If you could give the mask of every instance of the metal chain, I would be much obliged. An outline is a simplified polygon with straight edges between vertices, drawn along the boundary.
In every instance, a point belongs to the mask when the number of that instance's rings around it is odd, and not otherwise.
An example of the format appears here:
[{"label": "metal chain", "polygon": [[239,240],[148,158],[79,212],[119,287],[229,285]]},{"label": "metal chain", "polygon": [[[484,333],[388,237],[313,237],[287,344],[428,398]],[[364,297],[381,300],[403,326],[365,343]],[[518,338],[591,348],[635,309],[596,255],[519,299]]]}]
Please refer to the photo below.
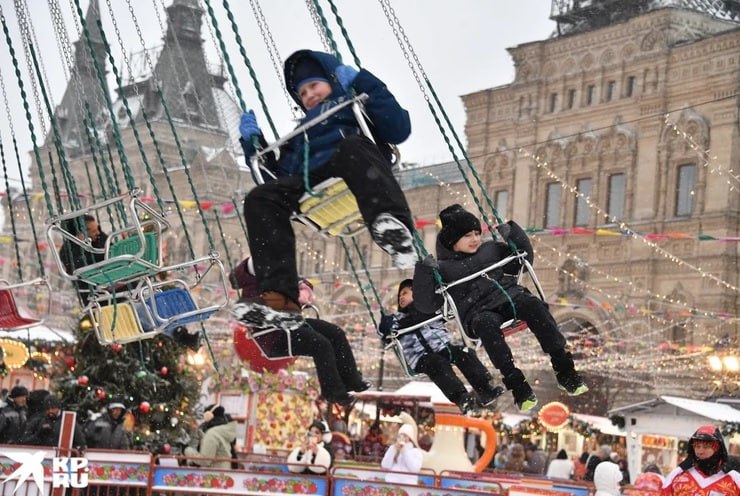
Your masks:
[{"label": "metal chain", "polygon": [[317,33],[319,37],[323,47],[326,52],[332,52],[332,48],[331,44],[323,27],[320,17],[314,4],[312,0],[305,0],[306,5],[315,27]]},{"label": "metal chain", "polygon": [[276,75],[281,85],[286,102],[291,110],[293,119],[296,120],[300,117],[302,113],[290,95],[287,89],[282,70],[283,62],[264,15],[258,0],[249,0],[256,21],[269,55]]},{"label": "metal chain", "polygon": [[38,90],[39,82],[37,82],[30,53],[28,46],[31,42],[28,30],[28,23],[25,12],[20,4],[19,0],[14,0],[14,6],[19,26],[21,37],[23,41],[22,45],[32,92],[37,115],[40,125],[40,132],[43,139],[46,140],[46,124],[44,116],[44,112]]}]

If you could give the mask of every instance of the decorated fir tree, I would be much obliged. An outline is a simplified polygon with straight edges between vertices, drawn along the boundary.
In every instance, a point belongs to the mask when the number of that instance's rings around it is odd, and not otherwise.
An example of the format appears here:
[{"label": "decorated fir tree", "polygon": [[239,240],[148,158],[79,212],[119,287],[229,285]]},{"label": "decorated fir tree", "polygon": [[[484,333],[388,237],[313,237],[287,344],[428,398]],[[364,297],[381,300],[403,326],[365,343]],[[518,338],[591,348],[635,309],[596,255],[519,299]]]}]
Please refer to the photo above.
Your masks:
[{"label": "decorated fir tree", "polygon": [[189,424],[194,412],[191,398],[198,398],[199,384],[193,372],[180,358],[187,349],[166,336],[158,335],[151,339],[125,344],[101,345],[92,330],[89,320],[83,318],[77,331],[78,341],[73,355],[67,358],[65,372],[56,378],[55,390],[61,395],[65,409],[77,411],[79,421],[83,424],[93,415],[104,410],[111,398],[121,400],[135,420],[132,436],[135,449],[149,451],[153,453],[167,453],[181,440],[183,427]]}]

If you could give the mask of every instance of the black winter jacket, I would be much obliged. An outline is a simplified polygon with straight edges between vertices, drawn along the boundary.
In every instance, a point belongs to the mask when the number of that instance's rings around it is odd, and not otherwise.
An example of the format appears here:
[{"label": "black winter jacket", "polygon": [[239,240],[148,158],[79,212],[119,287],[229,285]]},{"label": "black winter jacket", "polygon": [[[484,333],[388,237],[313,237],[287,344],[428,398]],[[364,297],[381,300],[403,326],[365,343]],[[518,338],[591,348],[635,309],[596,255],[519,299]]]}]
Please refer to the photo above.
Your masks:
[{"label": "black winter jacket", "polygon": [[[514,253],[507,243],[492,240],[484,242],[475,254],[454,252],[442,246],[438,240],[436,248],[440,274],[444,283],[451,283],[500,261]],[[467,282],[451,288],[449,292],[455,302],[463,325],[468,327],[472,316],[483,310],[494,311],[502,305],[510,304],[507,297],[495,283],[485,277],[478,277]],[[420,262],[416,265],[413,281],[414,303],[421,312],[432,313],[442,306],[443,297],[435,292],[436,285],[431,268]],[[528,293],[527,289],[517,284],[517,276],[520,266],[517,262],[511,262],[505,266],[489,272],[488,276],[493,279],[512,297],[522,293]],[[509,238],[519,250],[527,252],[527,260],[531,263],[533,259],[532,246],[525,231],[513,221],[507,222],[511,228]]]},{"label": "black winter jacket", "polygon": [[17,406],[9,397],[7,405],[0,409],[0,444],[20,444],[23,438],[27,421],[27,408]]}]

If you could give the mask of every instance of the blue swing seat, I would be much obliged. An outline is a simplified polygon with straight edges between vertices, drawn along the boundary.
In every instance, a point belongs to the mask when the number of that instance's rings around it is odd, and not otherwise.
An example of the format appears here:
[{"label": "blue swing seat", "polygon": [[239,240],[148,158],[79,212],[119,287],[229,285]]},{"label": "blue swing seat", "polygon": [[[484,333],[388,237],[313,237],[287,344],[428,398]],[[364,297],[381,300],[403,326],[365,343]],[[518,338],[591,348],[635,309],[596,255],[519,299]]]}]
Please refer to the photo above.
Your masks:
[{"label": "blue swing seat", "polygon": [[157,292],[145,300],[146,310],[142,304],[137,304],[137,312],[145,330],[153,330],[160,327],[162,332],[169,334],[178,327],[206,320],[218,311],[218,308],[210,308],[200,312],[190,292],[181,286]]}]

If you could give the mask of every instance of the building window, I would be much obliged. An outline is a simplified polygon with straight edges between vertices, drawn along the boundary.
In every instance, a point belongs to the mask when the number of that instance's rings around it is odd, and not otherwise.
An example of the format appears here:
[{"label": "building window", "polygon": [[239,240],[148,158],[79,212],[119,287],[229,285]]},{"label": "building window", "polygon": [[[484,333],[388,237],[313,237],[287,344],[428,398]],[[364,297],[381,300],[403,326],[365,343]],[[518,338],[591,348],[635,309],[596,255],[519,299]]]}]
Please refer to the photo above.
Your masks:
[{"label": "building window", "polygon": [[624,213],[625,191],[625,175],[621,173],[610,175],[608,181],[608,198],[607,211],[611,222],[616,222],[623,219]]},{"label": "building window", "polygon": [[495,193],[495,207],[497,211],[499,216],[503,219],[507,218],[508,206],[508,190],[500,190]]},{"label": "building window", "polygon": [[552,93],[550,94],[549,107],[549,111],[550,113],[554,113],[556,109],[557,105],[557,101],[558,95],[557,93]]},{"label": "building window", "polygon": [[578,195],[575,212],[574,225],[579,226],[583,226],[588,225],[590,216],[590,208],[586,201],[590,199],[592,188],[592,180],[589,178],[585,178],[577,181],[577,189]]},{"label": "building window", "polygon": [[615,92],[616,88],[616,81],[612,80],[607,83],[607,85],[605,99],[605,101],[611,101],[614,97]]},{"label": "building window", "polygon": [[635,85],[636,81],[636,77],[634,76],[629,76],[627,79],[626,83],[625,94],[626,97],[630,97],[634,96]]},{"label": "building window", "polygon": [[306,266],[306,252],[302,251],[298,253],[298,273],[301,274],[306,274],[305,270]]},{"label": "building window", "polygon": [[676,195],[676,199],[675,216],[687,216],[691,215],[693,211],[694,201],[696,174],[696,166],[693,164],[685,164],[678,167],[678,173]]},{"label": "building window", "polygon": [[567,109],[573,109],[575,104],[576,93],[576,89],[569,89],[567,95]]},{"label": "building window", "polygon": [[547,183],[546,203],[546,207],[544,223],[544,227],[556,227],[559,223],[559,219],[561,196],[561,188],[559,182]]},{"label": "building window", "polygon": [[524,96],[521,96],[519,100],[518,117],[521,118],[523,114],[524,106],[525,101]]},{"label": "building window", "polygon": [[593,85],[588,85],[586,91],[586,105],[589,106],[593,104],[595,96],[595,85],[591,84]]}]

